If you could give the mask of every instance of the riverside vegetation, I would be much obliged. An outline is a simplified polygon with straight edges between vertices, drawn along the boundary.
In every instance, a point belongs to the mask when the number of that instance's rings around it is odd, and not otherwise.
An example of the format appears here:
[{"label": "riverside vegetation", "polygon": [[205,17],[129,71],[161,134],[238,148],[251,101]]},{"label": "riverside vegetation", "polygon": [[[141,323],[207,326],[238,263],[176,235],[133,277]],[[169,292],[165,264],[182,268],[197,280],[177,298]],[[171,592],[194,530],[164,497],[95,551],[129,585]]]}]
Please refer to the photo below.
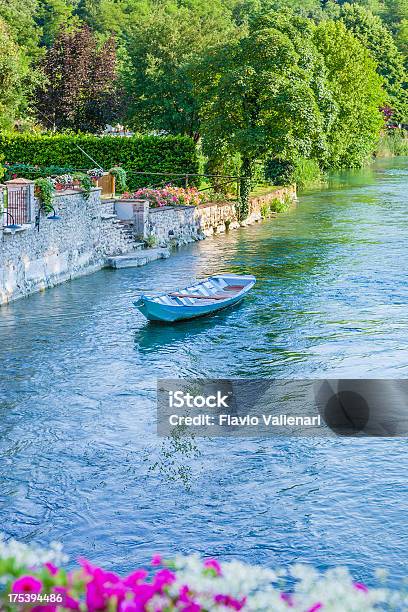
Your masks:
[{"label": "riverside vegetation", "polygon": [[[120,122],[136,132],[161,134],[164,141],[169,137],[187,137],[200,146],[207,174],[241,175],[241,196],[244,208],[253,182],[258,178],[280,184],[295,181],[300,185],[316,181],[325,170],[361,166],[378,150],[407,151],[404,131],[397,127],[391,139],[385,137],[385,125],[399,126],[407,124],[408,0],[360,0],[352,3],[330,0],[214,0],[209,4],[196,0],[33,0],[22,5],[16,0],[0,0],[0,127],[38,133],[45,130],[98,133],[109,123]],[[109,156],[107,168],[118,163],[128,169],[138,169],[136,162]],[[169,148],[187,148],[180,140],[169,141]],[[5,158],[9,162],[33,163],[33,159]],[[67,160],[47,159],[46,163],[63,164]],[[33,147],[42,150],[40,135]],[[62,142],[53,134],[57,151]],[[84,156],[76,169],[84,167]],[[118,147],[111,141],[112,152]],[[164,162],[159,169],[169,169]]]}]

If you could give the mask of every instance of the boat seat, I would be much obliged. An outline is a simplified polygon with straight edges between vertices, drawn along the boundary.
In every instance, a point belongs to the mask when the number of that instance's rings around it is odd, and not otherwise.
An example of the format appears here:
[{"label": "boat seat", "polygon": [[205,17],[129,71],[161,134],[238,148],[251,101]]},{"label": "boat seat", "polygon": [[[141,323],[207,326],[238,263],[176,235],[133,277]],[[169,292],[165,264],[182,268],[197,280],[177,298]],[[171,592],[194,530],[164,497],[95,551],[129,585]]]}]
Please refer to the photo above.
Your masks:
[{"label": "boat seat", "polygon": [[244,287],[246,285],[229,285],[225,287],[224,286],[223,291],[241,291]]}]

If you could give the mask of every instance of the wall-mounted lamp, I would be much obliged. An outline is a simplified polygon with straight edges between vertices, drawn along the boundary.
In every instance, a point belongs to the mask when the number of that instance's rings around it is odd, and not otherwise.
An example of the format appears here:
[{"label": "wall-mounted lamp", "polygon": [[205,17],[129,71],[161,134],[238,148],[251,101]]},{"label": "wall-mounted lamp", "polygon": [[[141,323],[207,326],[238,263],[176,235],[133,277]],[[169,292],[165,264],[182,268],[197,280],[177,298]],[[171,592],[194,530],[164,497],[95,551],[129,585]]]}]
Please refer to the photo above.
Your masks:
[{"label": "wall-mounted lamp", "polygon": [[11,223],[4,226],[4,228],[11,230],[12,233],[15,233],[17,230],[22,228],[22,225],[18,224],[15,223],[13,215],[8,211],[4,210],[2,215],[6,215],[6,217],[11,219]]},{"label": "wall-mounted lamp", "polygon": [[[38,210],[38,212],[35,219],[35,227],[39,232],[40,226],[41,213],[42,211],[49,212],[50,205],[46,207],[44,204],[41,204]],[[57,213],[53,206],[51,206],[51,207],[53,214],[47,216],[47,219],[52,220],[60,220],[61,218]]]}]

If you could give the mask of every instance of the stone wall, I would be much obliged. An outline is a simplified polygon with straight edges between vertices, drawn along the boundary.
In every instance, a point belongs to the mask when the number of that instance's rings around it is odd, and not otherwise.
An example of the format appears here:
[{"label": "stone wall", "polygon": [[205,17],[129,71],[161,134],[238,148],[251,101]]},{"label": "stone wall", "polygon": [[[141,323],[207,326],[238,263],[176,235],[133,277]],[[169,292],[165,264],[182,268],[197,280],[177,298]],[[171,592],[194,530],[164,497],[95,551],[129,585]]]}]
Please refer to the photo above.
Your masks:
[{"label": "stone wall", "polygon": [[97,189],[91,193],[88,201],[84,201],[82,194],[78,192],[66,192],[56,193],[54,205],[61,219],[55,220],[48,219],[47,215],[41,214],[39,232],[33,224],[23,226],[23,229],[14,233],[3,231],[0,244],[0,303],[29,294],[99,268],[103,265],[104,257],[99,248],[100,224],[99,207],[100,203],[99,190]]},{"label": "stone wall", "polygon": [[[39,232],[33,222],[16,230],[0,226],[0,304],[4,303],[102,268],[108,257],[130,253],[144,245],[136,242],[135,229],[143,227],[143,238],[149,246],[164,245],[180,245],[205,238],[210,235],[260,221],[265,203],[275,198],[295,197],[295,191],[289,187],[275,190],[261,197],[252,199],[249,217],[243,222],[238,222],[237,205],[233,202],[212,203],[196,207],[169,207],[157,209],[149,209],[145,201],[134,201],[133,215],[143,215],[143,224],[131,224],[116,217],[113,200],[101,201],[99,188],[92,190],[89,199],[85,200],[81,192],[75,191],[55,192],[54,206],[59,218],[54,220],[41,213]],[[37,202],[34,210],[38,210]]]},{"label": "stone wall", "polygon": [[198,206],[153,208],[149,210],[146,238],[153,243],[164,246],[170,244],[181,245],[223,232],[262,221],[265,208],[271,201],[276,199],[282,201],[289,197],[294,202],[296,198],[296,191],[294,187],[284,187],[274,189],[262,196],[251,198],[248,218],[242,221],[238,221],[238,207],[236,202],[223,202],[209,203]]},{"label": "stone wall", "polygon": [[196,207],[191,206],[173,207],[154,208],[149,210],[148,223],[148,233],[147,240],[151,240],[152,244],[164,246],[170,244],[178,245],[178,246],[201,239],[204,237],[200,227],[200,221],[196,214]]}]

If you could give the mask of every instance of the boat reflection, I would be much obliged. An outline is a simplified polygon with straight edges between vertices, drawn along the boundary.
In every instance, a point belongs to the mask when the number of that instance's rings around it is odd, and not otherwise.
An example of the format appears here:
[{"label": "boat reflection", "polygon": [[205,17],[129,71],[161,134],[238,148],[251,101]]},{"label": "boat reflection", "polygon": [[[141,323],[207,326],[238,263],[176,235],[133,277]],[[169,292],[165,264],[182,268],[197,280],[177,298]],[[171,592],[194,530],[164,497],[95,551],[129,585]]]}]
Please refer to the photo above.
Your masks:
[{"label": "boat reflection", "polygon": [[223,325],[228,316],[242,308],[244,304],[239,304],[225,309],[205,318],[199,318],[189,321],[183,321],[163,324],[155,322],[147,322],[135,332],[134,339],[136,349],[143,354],[149,354],[170,347],[174,348],[182,344],[188,344],[192,342],[196,342],[197,337],[214,330],[217,325]]}]

